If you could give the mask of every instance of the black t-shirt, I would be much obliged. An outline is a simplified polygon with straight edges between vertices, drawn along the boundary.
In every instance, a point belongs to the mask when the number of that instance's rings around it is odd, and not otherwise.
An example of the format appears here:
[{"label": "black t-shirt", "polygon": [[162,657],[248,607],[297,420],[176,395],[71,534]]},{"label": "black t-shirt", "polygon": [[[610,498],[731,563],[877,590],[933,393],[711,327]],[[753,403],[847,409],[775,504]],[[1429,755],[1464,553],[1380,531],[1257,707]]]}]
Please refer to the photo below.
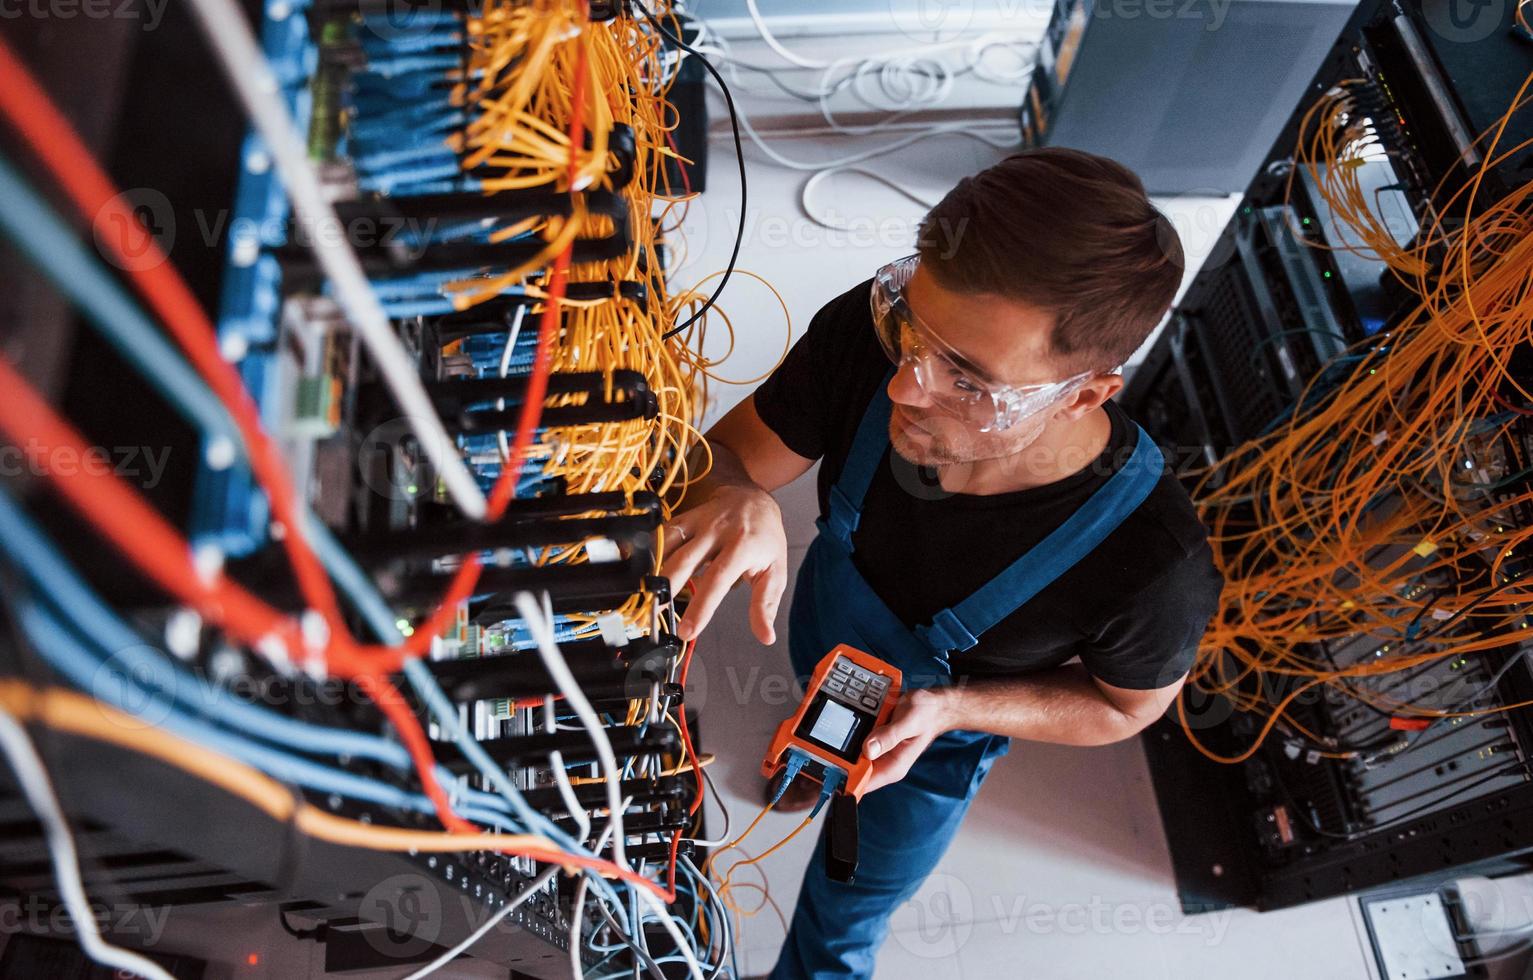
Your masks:
[{"label": "black t-shirt", "polygon": [[[1214,566],[1206,534],[1181,484],[1167,471],[1142,504],[1093,551],[983,636],[974,648],[951,655],[955,674],[973,676],[1012,675],[1055,667],[1078,655],[1089,672],[1111,686],[1150,690],[1173,682],[1192,665],[1199,640],[1216,608],[1222,580]],[[1055,483],[998,495],[934,494],[935,480],[887,450],[867,494],[853,539],[855,568],[908,628],[927,623],[935,613],[969,596],[1064,522],[1131,454],[1138,432],[1120,406],[1110,401],[1111,436],[1104,452],[1089,466]],[[864,282],[824,305],[779,368],[754,393],[755,406],[762,420],[798,455],[820,459],[819,495],[822,514],[865,410],[891,368],[873,332],[868,299],[870,283]]]}]

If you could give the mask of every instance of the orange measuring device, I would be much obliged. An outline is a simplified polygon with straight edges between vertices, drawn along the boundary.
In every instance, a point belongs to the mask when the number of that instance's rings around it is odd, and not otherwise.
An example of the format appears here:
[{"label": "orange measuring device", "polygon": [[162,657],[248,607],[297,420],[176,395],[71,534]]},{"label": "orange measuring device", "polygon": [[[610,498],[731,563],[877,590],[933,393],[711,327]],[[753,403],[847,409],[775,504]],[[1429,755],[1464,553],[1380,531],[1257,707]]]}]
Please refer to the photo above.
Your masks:
[{"label": "orange measuring device", "polygon": [[762,765],[762,774],[771,779],[781,770],[785,778],[784,785],[800,772],[821,783],[828,793],[840,792],[859,800],[870,778],[872,765],[862,749],[870,732],[890,719],[899,693],[902,674],[897,668],[861,650],[842,644],[831,650],[815,668],[797,712],[778,727]]}]

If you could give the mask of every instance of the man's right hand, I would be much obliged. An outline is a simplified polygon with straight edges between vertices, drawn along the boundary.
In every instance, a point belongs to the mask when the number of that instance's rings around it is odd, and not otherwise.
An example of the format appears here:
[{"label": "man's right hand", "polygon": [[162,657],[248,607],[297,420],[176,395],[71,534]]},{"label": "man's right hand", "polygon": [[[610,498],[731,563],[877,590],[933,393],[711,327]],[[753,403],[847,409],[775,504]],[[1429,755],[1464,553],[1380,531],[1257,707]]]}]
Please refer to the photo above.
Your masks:
[{"label": "man's right hand", "polygon": [[787,582],[786,540],[780,508],[769,493],[755,485],[719,485],[706,499],[675,517],[665,528],[667,554],[662,571],[677,592],[691,579],[696,590],[677,629],[683,642],[695,638],[708,623],[726,593],[742,578],[750,583],[752,595],[750,614],[752,631],[762,644],[775,643],[774,620]]}]

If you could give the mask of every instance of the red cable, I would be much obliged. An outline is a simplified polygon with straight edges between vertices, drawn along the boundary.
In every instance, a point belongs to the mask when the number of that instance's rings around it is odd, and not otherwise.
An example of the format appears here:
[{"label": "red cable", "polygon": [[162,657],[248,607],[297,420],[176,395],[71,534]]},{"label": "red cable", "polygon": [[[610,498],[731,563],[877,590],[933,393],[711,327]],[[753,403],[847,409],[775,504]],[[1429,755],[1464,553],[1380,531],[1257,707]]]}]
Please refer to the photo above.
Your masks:
[{"label": "red cable", "polygon": [[[337,674],[354,678],[394,724],[445,827],[456,832],[475,832],[474,826],[453,813],[434,773],[435,760],[418,720],[378,669],[396,669],[406,656],[419,655],[471,593],[481,568],[477,555],[465,560],[437,611],[399,648],[359,645],[346,629],[328,577],[299,530],[303,526],[286,468],[260,423],[258,412],[232,365],[221,357],[213,327],[176,270],[39,85],[0,36],[0,108],[55,177],[82,215],[97,228],[117,226],[126,237],[97,234],[96,238],[130,274],[140,292],[229,411],[249,449],[251,468],[286,531],[282,540],[307,603],[321,612],[330,627],[329,654]],[[288,636],[290,647],[298,642],[297,628],[277,611],[221,576],[205,584],[191,564],[186,541],[132,490],[109,474],[77,473],[87,478],[77,484],[47,467],[41,447],[22,437],[47,432],[45,441],[72,448],[80,459],[88,458],[89,449],[75,431],[55,415],[7,361],[0,359],[0,381],[17,396],[14,403],[0,399],[0,428],[18,445],[26,444],[71,505],[123,553],[164,588],[251,646],[276,633]],[[538,349],[511,454],[491,494],[490,520],[499,519],[509,502],[545,398],[554,329],[564,293],[572,244],[555,259],[539,334]],[[571,191],[582,139],[588,48],[580,46],[571,123]],[[658,892],[654,883],[614,864],[549,852],[542,860],[598,868]],[[388,654],[383,663],[367,663],[365,654]]]},{"label": "red cable", "polygon": [[[703,773],[689,731],[684,705],[678,719],[680,731],[687,758],[692,766],[696,785],[696,792],[688,813],[694,816],[701,807],[704,799],[705,785]],[[684,691],[696,640],[687,643],[678,674],[678,684]]]},{"label": "red cable", "polygon": [[[689,816],[697,814],[704,800],[705,784],[701,765],[696,754],[687,721],[684,703],[677,720],[686,756],[692,767],[697,789],[689,809]],[[668,903],[675,900],[677,863],[682,830],[673,831],[668,860]],[[678,674],[677,683],[684,690],[696,640],[687,643]]]},{"label": "red cable", "polygon": [[434,776],[435,759],[428,740],[414,713],[391,682],[379,674],[363,673],[355,679],[368,698],[372,700],[399,732],[403,743],[419,773],[433,773],[431,780],[423,780],[425,790],[445,828],[454,833],[478,833],[479,829],[453,812],[446,794]]},{"label": "red cable", "polygon": [[[96,238],[131,276],[142,296],[180,345],[235,421],[248,449],[252,472],[269,497],[274,515],[284,528],[283,543],[306,603],[320,612],[328,626],[327,659],[333,673],[364,679],[383,665],[366,663],[370,659],[345,626],[331,583],[301,532],[303,525],[292,484],[280,455],[260,424],[259,414],[235,370],[220,354],[214,328],[170,261],[98,165],[66,119],[0,37],[0,108],[57,180],[82,215],[98,229],[117,227],[123,234],[96,234]],[[179,570],[169,556],[187,551],[178,534],[125,486],[105,481],[102,502],[111,501],[119,519],[96,524],[120,549],[134,545],[122,535],[135,526],[156,543],[138,557],[154,562],[157,554],[168,559],[145,567],[167,590],[188,600],[211,621],[224,623],[246,643],[255,644],[271,631],[255,625],[279,614],[243,591],[230,589],[228,617],[208,605],[210,598],[176,572],[196,574],[189,564]],[[427,746],[425,753],[412,752],[420,780],[446,828],[469,826],[448,808]],[[425,735],[413,713],[386,710],[406,744],[425,745]],[[31,406],[35,422],[52,421],[55,442],[74,435],[37,398]],[[88,500],[71,497],[73,504],[94,521]],[[392,654],[388,661],[397,665],[405,654]],[[60,485],[68,496],[76,484]],[[423,631],[425,644],[433,633]]]},{"label": "red cable", "polygon": [[214,328],[167,256],[99,166],[72,127],[7,44],[0,37],[0,110],[23,136],[86,221],[93,223],[97,240],[130,275],[142,295],[231,414],[249,449],[251,468],[270,498],[274,514],[286,531],[282,539],[305,599],[325,617],[333,637],[348,637],[329,580],[300,531],[302,522],[285,466],[261,426],[258,413],[234,368],[220,354]]},{"label": "red cable", "polygon": [[[507,458],[488,498],[487,521],[494,522],[501,518],[514,495],[525,458],[542,412],[551,364],[553,341],[561,326],[561,305],[566,292],[566,279],[573,249],[573,239],[557,256],[549,275],[547,293],[541,315],[532,371],[519,415],[517,430]],[[573,87],[569,130],[570,157],[567,181],[572,198],[570,221],[576,220],[573,197],[575,177],[578,172],[578,151],[584,140],[584,121],[587,80],[588,48],[581,38]]]},{"label": "red cable", "polygon": [[215,571],[205,576],[195,568],[188,545],[178,532],[107,466],[72,465],[65,469],[55,464],[66,458],[85,460],[99,456],[72,427],[58,417],[4,356],[0,356],[0,429],[58,489],[72,508],[98,529],[116,549],[165,590],[213,621],[220,623],[244,643],[254,646],[273,636],[284,637],[301,649],[296,623]]},{"label": "red cable", "polygon": [[684,194],[690,196],[692,191],[687,163],[682,160],[678,145],[675,140],[673,131],[665,130],[665,138],[668,146],[677,156],[677,164],[682,180]]},{"label": "red cable", "polygon": [[1487,369],[1481,376],[1481,380],[1493,400],[1505,409],[1524,416],[1533,416],[1533,409],[1518,406],[1512,403],[1502,396],[1494,384],[1489,380],[1491,372]]},{"label": "red cable", "polygon": [[[127,558],[165,590],[250,647],[262,646],[272,636],[285,640],[288,649],[304,649],[297,624],[217,572],[205,577],[196,570],[187,542],[140,495],[105,466],[72,465],[66,469],[54,464],[66,458],[83,461],[92,458],[92,450],[76,431],[54,413],[32,386],[0,355],[0,389],[8,393],[0,401],[0,432],[23,451],[72,506]],[[435,761],[420,722],[404,703],[397,690],[374,669],[349,672],[397,730],[444,827],[455,832],[478,832],[476,827],[454,814],[434,772]],[[454,590],[464,586],[462,571]]]}]

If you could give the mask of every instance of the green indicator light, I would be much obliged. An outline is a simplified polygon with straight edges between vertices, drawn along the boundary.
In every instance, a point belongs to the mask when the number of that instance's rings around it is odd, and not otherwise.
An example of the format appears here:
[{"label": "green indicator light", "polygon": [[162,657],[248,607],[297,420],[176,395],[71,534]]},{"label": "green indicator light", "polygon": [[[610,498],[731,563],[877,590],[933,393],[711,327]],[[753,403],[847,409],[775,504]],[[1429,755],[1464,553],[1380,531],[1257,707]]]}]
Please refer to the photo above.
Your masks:
[{"label": "green indicator light", "polygon": [[406,489],[409,494],[413,495],[418,493],[418,488],[415,484],[410,484]]},{"label": "green indicator light", "polygon": [[1308,217],[1304,217],[1302,220],[1302,224],[1306,226],[1310,225],[1312,220]]},{"label": "green indicator light", "polygon": [[1324,279],[1329,279],[1332,277],[1332,273],[1328,270],[1324,270],[1322,274]]}]

